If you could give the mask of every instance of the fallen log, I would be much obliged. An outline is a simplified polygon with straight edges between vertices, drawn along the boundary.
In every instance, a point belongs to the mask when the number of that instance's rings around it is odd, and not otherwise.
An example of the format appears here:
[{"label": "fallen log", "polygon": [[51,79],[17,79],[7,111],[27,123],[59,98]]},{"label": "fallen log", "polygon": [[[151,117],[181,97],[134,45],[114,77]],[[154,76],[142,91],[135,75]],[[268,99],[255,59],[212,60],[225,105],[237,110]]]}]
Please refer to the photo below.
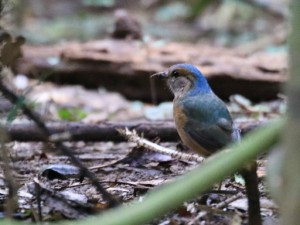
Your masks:
[{"label": "fallen log", "polygon": [[276,98],[282,83],[286,81],[287,60],[285,54],[270,54],[262,53],[249,56],[243,55],[237,51],[197,44],[152,42],[146,43],[139,41],[131,41],[106,39],[82,43],[71,43],[47,47],[23,46],[23,58],[19,59],[15,69],[17,73],[21,73],[36,78],[49,74],[47,79],[64,84],[81,84],[90,88],[104,87],[109,90],[119,92],[128,98],[149,101],[153,100],[153,95],[159,101],[172,99],[163,82],[148,78],[151,74],[164,70],[174,63],[188,62],[196,65],[204,73],[212,87],[219,96],[226,98],[233,94],[239,93],[252,100],[263,100]]},{"label": "fallen log", "polygon": [[[71,134],[69,141],[112,141],[117,142],[126,141],[122,135],[120,135],[117,129],[125,129],[126,127],[131,130],[135,129],[140,134],[144,137],[150,140],[158,138],[163,142],[176,142],[180,140],[173,121],[159,121],[155,122],[145,121],[133,121],[131,122],[104,122],[100,124],[85,124],[77,122],[64,123],[60,122],[50,123],[46,124],[52,134],[66,133],[66,132]],[[19,141],[23,142],[36,141],[45,141],[43,134],[34,123],[26,122],[28,123],[20,123],[5,125],[4,127],[7,131],[11,141]],[[261,122],[239,124],[239,126],[243,135],[261,125]]]}]

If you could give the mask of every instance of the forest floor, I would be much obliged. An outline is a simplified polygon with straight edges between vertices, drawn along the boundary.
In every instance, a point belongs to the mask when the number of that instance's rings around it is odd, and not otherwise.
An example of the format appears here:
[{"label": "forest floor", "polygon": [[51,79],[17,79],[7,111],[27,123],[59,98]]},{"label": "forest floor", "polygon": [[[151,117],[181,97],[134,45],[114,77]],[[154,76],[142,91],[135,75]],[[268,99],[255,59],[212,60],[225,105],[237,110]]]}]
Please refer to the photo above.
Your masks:
[{"label": "forest floor", "polygon": [[[40,212],[44,221],[55,221],[65,219],[81,219],[91,214],[103,211],[107,208],[107,204],[93,186],[88,179],[81,179],[79,175],[74,172],[69,159],[48,143],[38,142],[25,142],[13,141],[5,145],[9,152],[10,164],[18,186],[18,208],[13,217],[28,221],[37,221]],[[145,149],[137,148],[135,143],[123,142],[92,142],[79,141],[65,143],[83,163],[95,173],[98,179],[108,192],[122,200],[125,205],[134,200],[142,201],[144,195],[159,186],[195,168],[198,164],[193,161],[175,159],[168,155],[149,151]],[[135,101],[129,101],[117,93],[109,92],[104,89],[88,90],[80,86],[59,86],[50,82],[46,82],[36,85],[36,81],[28,80],[28,85],[32,87],[27,96],[28,103],[40,114],[45,122],[62,122],[79,121],[85,124],[98,124],[104,121],[153,121],[172,122],[172,102],[166,102],[156,105]],[[221,183],[217,184],[204,194],[190,201],[186,202],[179,208],[159,219],[154,220],[151,224],[234,224],[234,221],[239,221],[246,225],[247,213],[247,203],[243,181],[240,176],[237,174],[227,178]],[[231,96],[228,106],[237,124],[245,123],[266,122],[275,118],[284,113],[286,105],[285,98],[280,98],[272,101],[257,103],[252,103],[247,99],[241,96]],[[258,174],[260,181],[261,211],[265,224],[274,224],[277,220],[277,206],[269,196],[265,181],[267,156],[261,156],[258,160]],[[1,199],[5,199],[8,193],[3,171],[0,170],[0,193]],[[14,111],[3,97],[1,99],[2,105],[7,105],[7,109],[1,112],[1,119],[4,123]],[[189,151],[179,142],[165,142],[159,144],[180,151]],[[11,124],[23,124],[29,122],[20,112]],[[39,190],[41,202],[41,213],[38,209],[37,189]],[[236,199],[226,204],[222,204],[232,197]],[[18,77],[14,77],[12,82],[17,82]],[[6,163],[1,161],[2,166]]]}]

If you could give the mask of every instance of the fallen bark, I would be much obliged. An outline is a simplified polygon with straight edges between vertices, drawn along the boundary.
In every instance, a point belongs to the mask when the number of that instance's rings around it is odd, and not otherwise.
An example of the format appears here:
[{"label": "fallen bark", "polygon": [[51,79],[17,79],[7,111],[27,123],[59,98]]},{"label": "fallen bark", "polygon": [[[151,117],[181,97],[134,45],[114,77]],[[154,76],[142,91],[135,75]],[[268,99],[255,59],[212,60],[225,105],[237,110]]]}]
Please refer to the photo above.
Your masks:
[{"label": "fallen bark", "polygon": [[196,44],[150,42],[146,43],[138,41],[127,41],[107,39],[87,42],[83,44],[77,43],[45,47],[23,46],[24,57],[18,61],[15,70],[19,73],[38,78],[46,74],[51,74],[46,78],[59,83],[80,84],[92,88],[102,86],[112,91],[118,91],[128,98],[150,101],[156,95],[158,101],[168,100],[172,98],[165,86],[164,82],[149,78],[151,74],[164,70],[174,63],[185,62],[194,64],[201,69],[217,94],[223,98],[227,98],[231,94],[239,93],[252,100],[259,100],[276,98],[282,83],[286,81],[287,60],[285,54],[267,54],[263,53],[250,56],[243,55],[236,50],[225,49]]},{"label": "fallen bark", "polygon": [[[89,124],[84,124],[76,122],[65,123],[59,122],[46,124],[52,134],[63,133],[67,132],[71,134],[70,141],[112,141],[116,142],[127,141],[116,129],[125,129],[126,127],[130,130],[136,129],[135,130],[144,137],[150,140],[157,138],[164,142],[176,142],[180,140],[176,130],[174,122],[170,121],[151,122],[147,121],[134,121],[132,122],[104,122],[100,124],[91,125]],[[11,141],[19,141],[23,142],[34,141],[44,141],[45,138],[42,132],[32,123],[21,123],[17,124],[12,124],[4,126],[7,131]],[[245,123],[243,124],[239,124],[242,134],[244,134],[258,127],[261,123],[258,122],[249,124]]]}]

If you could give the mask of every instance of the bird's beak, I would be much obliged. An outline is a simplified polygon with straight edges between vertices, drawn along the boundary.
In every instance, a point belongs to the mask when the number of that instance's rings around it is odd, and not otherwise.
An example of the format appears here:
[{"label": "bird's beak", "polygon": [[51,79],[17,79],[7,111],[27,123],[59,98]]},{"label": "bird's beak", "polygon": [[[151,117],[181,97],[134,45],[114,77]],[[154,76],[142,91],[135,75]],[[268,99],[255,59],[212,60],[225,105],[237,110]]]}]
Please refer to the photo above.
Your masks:
[{"label": "bird's beak", "polygon": [[165,72],[159,72],[157,73],[156,73],[152,75],[151,74],[151,78],[155,77],[162,78],[167,78],[168,76],[169,75]]}]

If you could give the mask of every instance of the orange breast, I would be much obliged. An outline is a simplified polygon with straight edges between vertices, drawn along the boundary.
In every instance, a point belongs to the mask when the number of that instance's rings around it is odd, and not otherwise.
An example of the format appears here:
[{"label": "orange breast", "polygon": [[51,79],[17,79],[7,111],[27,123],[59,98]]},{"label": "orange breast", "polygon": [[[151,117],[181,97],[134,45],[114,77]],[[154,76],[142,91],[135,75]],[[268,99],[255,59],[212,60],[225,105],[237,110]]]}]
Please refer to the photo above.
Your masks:
[{"label": "orange breast", "polygon": [[186,145],[192,150],[203,156],[207,156],[211,155],[211,153],[200,145],[184,131],[184,128],[186,124],[188,119],[186,115],[185,115],[181,105],[176,102],[178,101],[174,101],[173,106],[173,113],[176,127],[179,135],[184,144]]}]

